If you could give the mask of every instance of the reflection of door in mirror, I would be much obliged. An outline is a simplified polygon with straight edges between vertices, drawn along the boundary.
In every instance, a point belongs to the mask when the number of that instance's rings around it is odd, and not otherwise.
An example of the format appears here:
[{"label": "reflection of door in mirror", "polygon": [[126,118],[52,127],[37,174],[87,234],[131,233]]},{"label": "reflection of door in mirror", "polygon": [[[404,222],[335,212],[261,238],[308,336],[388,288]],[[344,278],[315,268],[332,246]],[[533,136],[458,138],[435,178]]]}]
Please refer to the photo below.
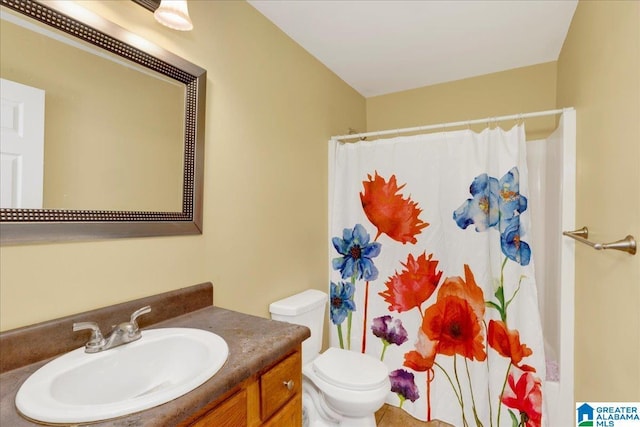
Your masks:
[{"label": "reflection of door in mirror", "polygon": [[43,209],[180,212],[183,200],[185,85],[93,46],[80,42],[60,32],[9,14],[3,14],[0,29],[0,77],[46,90],[47,100],[45,107]]},{"label": "reflection of door in mirror", "polygon": [[39,209],[43,207],[44,118],[44,102],[45,94],[43,90],[0,78],[1,112],[0,175],[0,208],[22,208]]}]

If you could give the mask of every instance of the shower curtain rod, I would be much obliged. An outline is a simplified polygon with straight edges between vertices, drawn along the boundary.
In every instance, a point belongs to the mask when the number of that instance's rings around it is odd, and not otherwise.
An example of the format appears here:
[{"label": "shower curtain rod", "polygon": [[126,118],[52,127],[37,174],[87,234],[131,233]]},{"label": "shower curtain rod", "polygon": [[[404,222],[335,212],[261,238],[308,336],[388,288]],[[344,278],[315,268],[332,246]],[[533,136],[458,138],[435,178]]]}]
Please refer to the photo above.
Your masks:
[{"label": "shower curtain rod", "polygon": [[332,135],[331,140],[340,141],[338,140],[357,138],[365,138],[371,136],[378,136],[414,132],[442,129],[453,127],[467,126],[475,124],[488,123],[493,123],[501,121],[523,119],[561,114],[565,111],[571,110],[572,108],[559,109],[536,112],[520,114],[516,114],[496,117],[489,117],[487,118],[430,125],[379,131],[333,136]]}]

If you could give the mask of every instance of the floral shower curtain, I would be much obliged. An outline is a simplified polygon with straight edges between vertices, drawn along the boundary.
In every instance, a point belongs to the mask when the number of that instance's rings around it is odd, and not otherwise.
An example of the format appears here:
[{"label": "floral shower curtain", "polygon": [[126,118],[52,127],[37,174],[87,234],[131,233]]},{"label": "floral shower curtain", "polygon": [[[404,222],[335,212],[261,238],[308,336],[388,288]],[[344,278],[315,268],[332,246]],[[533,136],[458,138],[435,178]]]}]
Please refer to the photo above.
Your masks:
[{"label": "floral shower curtain", "polygon": [[473,426],[542,426],[542,381],[545,377],[543,346],[531,249],[527,242],[529,229],[524,124],[508,130],[486,128],[482,133],[465,130],[353,143],[333,142],[330,191],[331,286],[330,293],[331,345],[366,353],[383,361],[390,371],[391,387],[387,401],[421,420],[442,420],[458,427]]}]

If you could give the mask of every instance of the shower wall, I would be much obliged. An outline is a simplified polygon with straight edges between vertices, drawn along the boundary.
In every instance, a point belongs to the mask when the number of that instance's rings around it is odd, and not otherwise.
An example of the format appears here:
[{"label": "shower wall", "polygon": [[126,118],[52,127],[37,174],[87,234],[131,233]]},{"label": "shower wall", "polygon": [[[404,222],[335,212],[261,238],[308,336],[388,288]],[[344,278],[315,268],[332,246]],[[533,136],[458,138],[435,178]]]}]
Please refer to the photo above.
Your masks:
[{"label": "shower wall", "polygon": [[553,169],[562,167],[552,155],[554,148],[547,138],[527,142],[527,163],[529,175],[529,207],[531,214],[531,230],[530,243],[533,249],[539,306],[545,342],[545,350],[547,361],[557,362],[561,344],[559,331],[560,319],[560,283],[559,258],[561,233],[560,229],[560,209],[559,198],[561,189],[558,179],[559,172]]},{"label": "shower wall", "polygon": [[527,164],[529,179],[529,207],[531,214],[531,234],[528,238],[533,250],[533,259],[538,291],[538,303],[541,316],[547,363],[547,372],[545,392],[550,427],[572,425],[574,410],[574,331],[574,297],[575,277],[574,240],[562,236],[562,230],[575,230],[575,110],[571,109],[564,112],[557,128],[548,138],[527,141]]}]

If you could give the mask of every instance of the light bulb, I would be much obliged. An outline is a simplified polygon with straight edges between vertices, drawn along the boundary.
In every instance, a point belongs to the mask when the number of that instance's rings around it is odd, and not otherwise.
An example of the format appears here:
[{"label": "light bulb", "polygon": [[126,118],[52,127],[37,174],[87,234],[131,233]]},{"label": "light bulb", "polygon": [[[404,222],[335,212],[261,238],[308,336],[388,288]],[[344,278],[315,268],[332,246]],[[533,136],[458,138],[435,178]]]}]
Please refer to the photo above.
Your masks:
[{"label": "light bulb", "polygon": [[193,25],[188,13],[188,9],[186,0],[161,0],[160,6],[155,10],[154,15],[155,19],[160,23],[170,28],[181,31],[188,31],[193,29]]}]

